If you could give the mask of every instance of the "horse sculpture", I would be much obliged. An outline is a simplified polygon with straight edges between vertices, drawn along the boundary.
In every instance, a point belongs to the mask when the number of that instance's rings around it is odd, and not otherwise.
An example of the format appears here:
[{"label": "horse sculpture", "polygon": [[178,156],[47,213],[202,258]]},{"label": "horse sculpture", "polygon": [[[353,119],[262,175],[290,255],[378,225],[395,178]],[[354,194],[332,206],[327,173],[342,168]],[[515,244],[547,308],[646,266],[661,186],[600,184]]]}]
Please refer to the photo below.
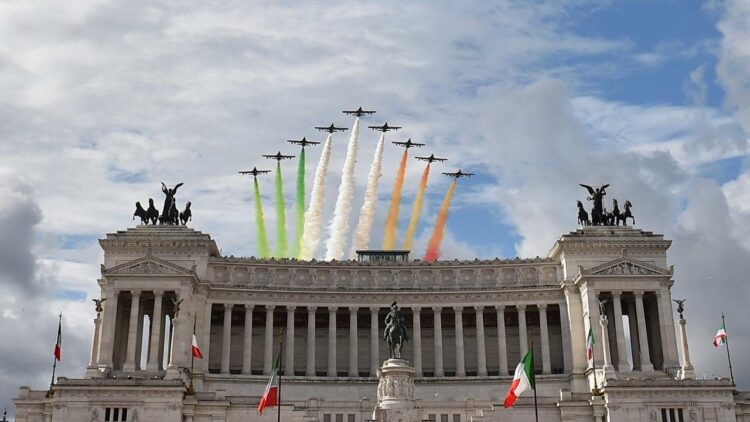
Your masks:
[{"label": "horse sculpture", "polygon": [[401,353],[403,344],[404,342],[408,341],[408,335],[406,329],[405,319],[398,307],[397,302],[394,301],[391,306],[391,310],[385,319],[384,339],[388,345],[389,353],[389,357],[392,359],[401,359],[402,357]]},{"label": "horse sculpture", "polygon": [[589,215],[585,210],[581,201],[577,201],[578,213],[578,224],[582,226],[587,226],[591,225],[591,223],[589,219]]},{"label": "horse sculpture", "polygon": [[147,225],[149,220],[152,225],[155,225],[158,219],[159,215],[159,211],[155,208],[154,201],[152,198],[149,198],[149,206],[146,212],[147,221]]},{"label": "horse sculpture", "polygon": [[136,216],[140,218],[141,222],[141,224],[148,224],[148,218],[147,211],[141,206],[140,202],[136,202],[136,209],[133,215],[133,220],[134,220]]},{"label": "horse sculpture", "polygon": [[189,200],[186,204],[185,210],[179,213],[180,224],[185,225],[186,225],[186,223],[192,219],[191,207],[191,203]]},{"label": "horse sculpture", "polygon": [[619,227],[619,223],[622,222],[624,227],[627,225],[627,219],[631,217],[633,225],[635,225],[635,219],[631,211],[632,203],[628,200],[626,200],[624,205],[625,209],[625,211],[619,215],[617,217],[617,224]]}]

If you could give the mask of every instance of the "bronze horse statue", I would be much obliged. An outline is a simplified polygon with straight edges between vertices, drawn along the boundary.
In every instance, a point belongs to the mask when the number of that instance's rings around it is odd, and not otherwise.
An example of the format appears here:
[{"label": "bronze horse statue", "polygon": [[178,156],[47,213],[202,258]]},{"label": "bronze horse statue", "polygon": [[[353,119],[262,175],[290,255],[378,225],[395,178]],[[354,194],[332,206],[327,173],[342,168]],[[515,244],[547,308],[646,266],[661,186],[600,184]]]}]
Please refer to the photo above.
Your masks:
[{"label": "bronze horse statue", "polygon": [[627,224],[627,219],[631,217],[633,225],[635,225],[635,219],[631,211],[632,203],[628,200],[626,200],[624,205],[625,209],[625,211],[617,216],[617,223],[618,227],[621,221],[625,227]]},{"label": "bronze horse statue", "polygon": [[578,224],[582,226],[587,226],[591,225],[591,223],[589,219],[589,215],[585,210],[581,201],[577,201],[578,213]]},{"label": "bronze horse statue", "polygon": [[401,359],[403,343],[408,341],[408,335],[406,329],[405,319],[398,307],[397,302],[394,301],[391,306],[391,310],[385,319],[384,339],[388,345],[389,355],[390,359]]}]

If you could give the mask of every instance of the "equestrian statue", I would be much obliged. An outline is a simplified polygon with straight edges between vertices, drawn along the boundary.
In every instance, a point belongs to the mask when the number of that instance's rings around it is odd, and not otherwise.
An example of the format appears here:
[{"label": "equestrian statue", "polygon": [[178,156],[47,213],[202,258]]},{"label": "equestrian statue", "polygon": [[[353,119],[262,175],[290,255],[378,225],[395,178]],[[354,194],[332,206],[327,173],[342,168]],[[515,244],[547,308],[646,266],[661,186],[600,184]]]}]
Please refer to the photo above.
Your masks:
[{"label": "equestrian statue", "polygon": [[623,226],[627,226],[627,220],[631,218],[634,225],[635,219],[631,211],[632,205],[630,201],[626,200],[624,204],[625,211],[621,213],[617,199],[612,199],[612,211],[610,212],[603,205],[603,197],[607,194],[606,190],[610,185],[606,184],[596,188],[585,184],[579,184],[586,189],[590,195],[587,200],[592,202],[593,206],[591,210],[590,219],[581,201],[577,201],[578,215],[578,224],[583,227],[591,225],[600,226],[619,226],[621,222]]},{"label": "equestrian statue", "polygon": [[395,301],[391,304],[391,308],[385,319],[384,339],[388,346],[390,359],[401,359],[403,343],[408,341],[408,336],[406,328],[405,317],[398,307],[397,302]]}]

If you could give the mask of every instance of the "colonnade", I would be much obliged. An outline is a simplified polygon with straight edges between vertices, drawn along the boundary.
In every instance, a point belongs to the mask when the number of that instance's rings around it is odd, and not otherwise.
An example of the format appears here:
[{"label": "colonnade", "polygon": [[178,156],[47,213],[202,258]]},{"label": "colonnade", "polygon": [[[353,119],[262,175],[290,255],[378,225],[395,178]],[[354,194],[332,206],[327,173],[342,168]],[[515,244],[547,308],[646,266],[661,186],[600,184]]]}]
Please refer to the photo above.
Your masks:
[{"label": "colonnade", "polygon": [[[308,376],[345,377],[374,376],[383,359],[388,358],[381,349],[381,321],[388,309],[379,307],[341,306],[256,305],[241,303],[208,303],[206,309],[204,340],[204,371],[225,374],[266,374],[271,372],[276,353],[280,328],[284,328],[283,374],[289,376]],[[540,374],[553,374],[553,350],[557,363],[554,372],[560,373],[569,371],[570,336],[566,307],[563,303],[525,305],[408,307],[401,309],[409,321],[410,340],[403,357],[412,362],[418,376],[455,377],[499,375],[509,375],[509,347],[516,359],[528,350],[528,333],[527,314],[534,319],[534,335],[541,358]],[[552,348],[547,310],[555,310],[555,344]],[[471,351],[471,371],[467,370],[467,348]],[[425,339],[432,342],[427,355],[423,349]],[[252,353],[262,352],[262,365]],[[496,361],[488,364],[488,350]],[[253,341],[263,341],[262,349],[257,345],[253,346]],[[488,347],[487,338],[498,342]],[[428,326],[428,333],[423,333],[423,323]],[[452,315],[453,324],[443,318]],[[512,320],[512,327],[507,326],[506,320]],[[508,328],[515,334],[510,339]],[[210,357],[209,350],[219,356]],[[463,334],[468,329],[472,335]],[[318,354],[325,353],[325,360]]]}]

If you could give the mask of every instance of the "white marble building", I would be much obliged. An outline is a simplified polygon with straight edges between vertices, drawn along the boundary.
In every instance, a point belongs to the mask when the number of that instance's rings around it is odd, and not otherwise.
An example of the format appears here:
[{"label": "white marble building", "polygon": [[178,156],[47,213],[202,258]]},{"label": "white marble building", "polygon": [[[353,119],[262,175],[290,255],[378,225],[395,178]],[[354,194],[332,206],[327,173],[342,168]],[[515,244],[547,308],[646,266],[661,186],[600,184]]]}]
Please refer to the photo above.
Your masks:
[{"label": "white marble building", "polygon": [[[695,380],[689,366],[683,370],[670,289],[675,281],[666,257],[671,241],[651,232],[619,227],[590,227],[561,236],[545,258],[483,261],[395,262],[262,260],[221,256],[215,242],[207,235],[182,226],[141,226],[105,236],[100,242],[105,254],[100,280],[104,309],[94,322],[91,362],[81,379],[59,378],[52,395],[22,387],[15,402],[17,422],[113,421],[226,422],[276,420],[275,408],[259,417],[256,410],[279,346],[278,329],[284,328],[284,341],[281,414],[284,421],[359,422],[371,419],[376,397],[376,370],[387,356],[381,325],[390,303],[396,298],[407,317],[411,338],[404,351],[416,372],[415,396],[423,418],[443,422],[496,421],[534,421],[532,394],[524,395],[512,411],[501,406],[515,367],[531,343],[535,351],[540,421],[750,421],[750,393],[737,392],[728,380]],[[205,357],[194,364],[194,394],[186,393],[191,369],[190,344],[193,328]],[[596,372],[586,360],[585,339],[590,322],[596,325]],[[606,324],[600,316],[599,301],[605,301]],[[592,396],[595,381],[603,394]],[[178,315],[174,318],[175,301],[180,300]]]}]

